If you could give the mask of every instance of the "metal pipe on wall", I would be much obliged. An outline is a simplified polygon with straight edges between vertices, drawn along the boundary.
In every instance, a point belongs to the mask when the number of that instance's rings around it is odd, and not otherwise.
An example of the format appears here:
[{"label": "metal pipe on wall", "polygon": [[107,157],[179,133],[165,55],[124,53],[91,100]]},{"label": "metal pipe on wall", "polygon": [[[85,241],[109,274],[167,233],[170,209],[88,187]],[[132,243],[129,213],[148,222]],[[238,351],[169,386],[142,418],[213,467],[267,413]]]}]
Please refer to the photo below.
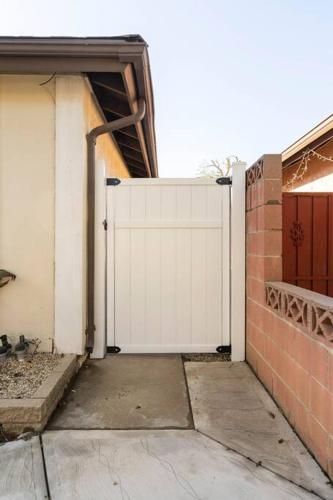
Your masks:
[{"label": "metal pipe on wall", "polygon": [[86,348],[88,353],[92,353],[94,345],[95,322],[94,319],[94,295],[95,273],[95,151],[96,139],[101,135],[108,133],[133,125],[142,120],[145,115],[146,107],[144,99],[138,99],[138,110],[134,113],[130,115],[96,127],[87,134],[87,203],[87,296],[87,315],[86,338]]}]

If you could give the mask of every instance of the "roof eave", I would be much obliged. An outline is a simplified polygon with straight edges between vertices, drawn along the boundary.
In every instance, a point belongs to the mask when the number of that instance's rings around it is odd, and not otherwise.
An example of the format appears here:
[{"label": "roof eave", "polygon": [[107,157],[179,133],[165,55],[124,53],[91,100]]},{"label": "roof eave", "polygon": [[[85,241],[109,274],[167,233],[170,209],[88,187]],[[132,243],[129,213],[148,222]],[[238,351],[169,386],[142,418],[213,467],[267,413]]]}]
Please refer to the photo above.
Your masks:
[{"label": "roof eave", "polygon": [[[107,72],[112,59],[116,59],[120,62],[133,64],[136,79],[138,98],[143,98],[146,102],[147,111],[142,122],[145,135],[149,161],[149,169],[152,176],[158,176],[154,116],[153,93],[147,47],[147,43],[138,35],[128,35],[123,37],[97,38],[64,38],[58,37],[50,38],[18,37],[0,37],[0,65],[2,73],[20,71],[27,72],[27,60],[36,62],[33,71],[51,71],[54,63],[54,70],[59,72],[59,67],[63,68],[60,72],[65,73],[77,72],[81,66],[83,72],[87,72],[91,61],[91,71],[96,71],[96,65],[101,69],[98,70]],[[60,63],[62,58],[70,62],[64,66]],[[28,68],[32,68],[32,64],[28,64]]]},{"label": "roof eave", "polygon": [[282,152],[282,160],[283,168],[289,167],[300,159],[305,151],[309,149],[315,149],[321,147],[333,137],[333,113],[324,120],[292,144]]}]

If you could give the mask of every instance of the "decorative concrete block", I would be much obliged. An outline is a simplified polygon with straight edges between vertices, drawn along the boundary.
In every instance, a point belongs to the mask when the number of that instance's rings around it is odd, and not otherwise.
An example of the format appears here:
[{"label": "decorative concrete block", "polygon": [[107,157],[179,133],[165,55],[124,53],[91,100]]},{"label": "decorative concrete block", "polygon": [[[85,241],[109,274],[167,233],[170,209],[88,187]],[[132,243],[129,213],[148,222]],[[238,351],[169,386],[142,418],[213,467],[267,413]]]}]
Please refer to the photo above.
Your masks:
[{"label": "decorative concrete block", "polygon": [[47,422],[62,396],[66,387],[77,371],[77,355],[64,355],[60,362],[35,393],[32,398],[20,399],[4,399],[0,400],[0,422],[5,432],[14,433],[20,433],[27,430],[40,431],[44,428]]}]

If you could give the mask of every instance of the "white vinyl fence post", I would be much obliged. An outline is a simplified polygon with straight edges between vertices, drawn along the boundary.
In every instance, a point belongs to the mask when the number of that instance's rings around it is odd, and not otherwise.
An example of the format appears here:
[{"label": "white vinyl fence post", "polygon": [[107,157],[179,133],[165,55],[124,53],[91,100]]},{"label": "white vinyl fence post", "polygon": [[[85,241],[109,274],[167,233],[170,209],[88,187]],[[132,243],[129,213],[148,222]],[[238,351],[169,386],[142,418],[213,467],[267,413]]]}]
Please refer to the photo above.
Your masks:
[{"label": "white vinyl fence post", "polygon": [[105,312],[106,296],[106,232],[102,223],[106,218],[106,202],[105,169],[105,162],[102,160],[96,162],[95,185],[95,273],[94,296],[95,320],[96,332],[95,330],[94,349],[91,358],[104,358],[106,351],[106,316]]},{"label": "white vinyl fence post", "polygon": [[243,162],[235,162],[232,167],[231,211],[231,361],[244,361],[245,357],[245,176],[246,164]]}]

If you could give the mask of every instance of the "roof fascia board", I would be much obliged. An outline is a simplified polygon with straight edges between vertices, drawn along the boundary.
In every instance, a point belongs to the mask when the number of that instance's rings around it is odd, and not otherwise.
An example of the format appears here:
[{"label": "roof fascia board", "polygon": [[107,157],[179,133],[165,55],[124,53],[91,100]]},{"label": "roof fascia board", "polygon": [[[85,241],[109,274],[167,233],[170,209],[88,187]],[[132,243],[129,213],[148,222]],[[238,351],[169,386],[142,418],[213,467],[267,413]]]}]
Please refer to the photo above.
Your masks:
[{"label": "roof fascia board", "polygon": [[98,58],[88,57],[84,58],[52,57],[29,56],[17,57],[16,56],[10,57],[6,56],[2,58],[0,54],[0,73],[5,74],[35,74],[49,72],[56,72],[60,74],[72,74],[86,72],[122,72],[127,65],[114,59],[106,58]]},{"label": "roof fascia board", "polygon": [[36,39],[0,39],[0,55],[7,56],[76,56],[80,57],[89,56],[116,56],[123,54],[140,55],[146,47],[146,42],[137,42],[117,41],[101,39],[66,39],[62,40],[56,39],[46,39],[42,38]]},{"label": "roof fascia board", "polygon": [[153,147],[148,147],[148,154],[150,162],[154,169],[152,176],[158,175],[157,166],[156,138],[155,133],[154,122],[148,118],[154,116],[153,91],[147,48],[145,47],[140,57],[129,53],[124,54],[120,57],[120,61],[125,60],[132,63],[135,69],[136,81],[138,89],[138,96],[145,96],[147,111],[142,123],[143,128],[146,136],[149,138],[148,145],[153,145]]},{"label": "roof fascia board", "polygon": [[[129,103],[132,114],[133,113],[137,112],[138,108],[136,84],[133,69],[132,64],[128,64],[123,72],[123,79],[126,90],[129,97]],[[149,158],[146,147],[143,130],[143,126],[141,120],[135,124],[138,137],[141,147],[142,154],[146,167],[147,172],[150,177],[152,176]]]}]

